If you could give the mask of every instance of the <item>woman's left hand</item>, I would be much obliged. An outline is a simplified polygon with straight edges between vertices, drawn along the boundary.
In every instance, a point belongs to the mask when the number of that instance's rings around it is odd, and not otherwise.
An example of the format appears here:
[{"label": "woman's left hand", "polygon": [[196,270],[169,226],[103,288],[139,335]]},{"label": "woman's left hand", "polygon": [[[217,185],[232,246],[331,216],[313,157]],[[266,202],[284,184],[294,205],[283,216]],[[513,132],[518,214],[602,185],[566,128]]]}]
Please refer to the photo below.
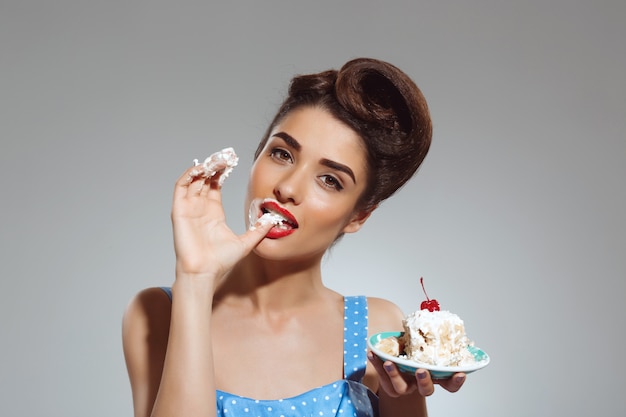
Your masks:
[{"label": "woman's left hand", "polygon": [[379,377],[380,385],[380,389],[384,390],[388,396],[394,398],[413,393],[417,391],[424,397],[432,395],[435,389],[435,385],[439,385],[449,392],[455,392],[459,390],[465,382],[466,376],[464,373],[457,373],[446,379],[432,379],[430,373],[424,369],[418,369],[413,377],[406,373],[401,372],[395,364],[389,361],[384,362],[370,352],[368,352],[368,358],[376,370]]}]

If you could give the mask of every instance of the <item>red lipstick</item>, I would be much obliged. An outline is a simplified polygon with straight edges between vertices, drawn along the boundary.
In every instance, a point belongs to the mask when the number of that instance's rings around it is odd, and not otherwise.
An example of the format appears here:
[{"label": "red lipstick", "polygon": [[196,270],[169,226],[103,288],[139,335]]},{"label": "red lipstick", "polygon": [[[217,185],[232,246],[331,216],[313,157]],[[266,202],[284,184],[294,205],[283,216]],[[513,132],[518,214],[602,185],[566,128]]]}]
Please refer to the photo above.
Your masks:
[{"label": "red lipstick", "polygon": [[278,215],[283,218],[281,223],[272,227],[266,236],[267,238],[274,239],[285,237],[295,232],[298,227],[298,223],[294,215],[275,201],[271,199],[267,199],[259,206],[260,211],[259,215],[270,212]]}]

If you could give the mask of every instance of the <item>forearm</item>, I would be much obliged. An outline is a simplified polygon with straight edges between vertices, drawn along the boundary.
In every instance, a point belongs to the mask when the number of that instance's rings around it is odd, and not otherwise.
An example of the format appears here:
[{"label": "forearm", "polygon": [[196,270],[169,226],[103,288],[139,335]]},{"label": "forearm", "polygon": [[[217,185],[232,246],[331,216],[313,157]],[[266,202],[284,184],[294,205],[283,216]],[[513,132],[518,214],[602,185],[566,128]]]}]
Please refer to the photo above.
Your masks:
[{"label": "forearm", "polygon": [[418,393],[416,392],[409,395],[405,395],[395,398],[389,396],[382,390],[379,391],[379,409],[381,417],[393,417],[397,416],[410,417],[427,417],[426,399]]},{"label": "forearm", "polygon": [[170,329],[161,382],[152,413],[152,417],[194,416],[210,417],[216,414],[215,385],[212,348],[210,332],[211,326],[211,313],[213,293],[213,284],[209,281],[177,280],[172,287],[173,296]]}]

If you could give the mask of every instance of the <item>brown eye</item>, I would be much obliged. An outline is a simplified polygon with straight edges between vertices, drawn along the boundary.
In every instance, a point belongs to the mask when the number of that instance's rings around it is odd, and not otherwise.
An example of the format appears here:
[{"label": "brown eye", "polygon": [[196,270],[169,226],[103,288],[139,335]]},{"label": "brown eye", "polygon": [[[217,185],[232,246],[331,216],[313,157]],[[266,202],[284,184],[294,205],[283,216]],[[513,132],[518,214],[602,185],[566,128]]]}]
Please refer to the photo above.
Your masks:
[{"label": "brown eye", "polygon": [[340,182],[337,178],[331,175],[324,175],[320,177],[324,186],[340,191],[344,188],[343,187]]},{"label": "brown eye", "polygon": [[286,161],[288,162],[292,161],[292,159],[291,154],[287,151],[283,149],[279,148],[273,148],[270,152],[270,156],[275,159],[282,161]]}]

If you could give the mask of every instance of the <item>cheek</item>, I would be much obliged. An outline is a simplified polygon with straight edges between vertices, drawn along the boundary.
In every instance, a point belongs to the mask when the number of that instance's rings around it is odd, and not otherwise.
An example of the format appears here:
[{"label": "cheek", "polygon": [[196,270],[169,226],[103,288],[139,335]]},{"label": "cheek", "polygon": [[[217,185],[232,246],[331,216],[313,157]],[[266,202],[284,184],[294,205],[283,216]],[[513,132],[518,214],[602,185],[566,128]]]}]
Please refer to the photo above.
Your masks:
[{"label": "cheek", "polygon": [[311,208],[311,214],[315,223],[321,226],[325,226],[332,230],[341,229],[346,226],[352,217],[353,201],[349,202],[331,198],[326,198],[324,199],[320,199],[310,206]]},{"label": "cheek", "polygon": [[258,191],[260,185],[259,180],[260,176],[255,164],[252,168],[250,171],[247,184],[245,202],[246,206],[245,209],[248,210],[250,204],[255,197]]},{"label": "cheek", "polygon": [[248,192],[258,189],[263,183],[262,179],[264,178],[262,166],[261,168],[258,164],[254,164],[252,168],[248,180]]}]

